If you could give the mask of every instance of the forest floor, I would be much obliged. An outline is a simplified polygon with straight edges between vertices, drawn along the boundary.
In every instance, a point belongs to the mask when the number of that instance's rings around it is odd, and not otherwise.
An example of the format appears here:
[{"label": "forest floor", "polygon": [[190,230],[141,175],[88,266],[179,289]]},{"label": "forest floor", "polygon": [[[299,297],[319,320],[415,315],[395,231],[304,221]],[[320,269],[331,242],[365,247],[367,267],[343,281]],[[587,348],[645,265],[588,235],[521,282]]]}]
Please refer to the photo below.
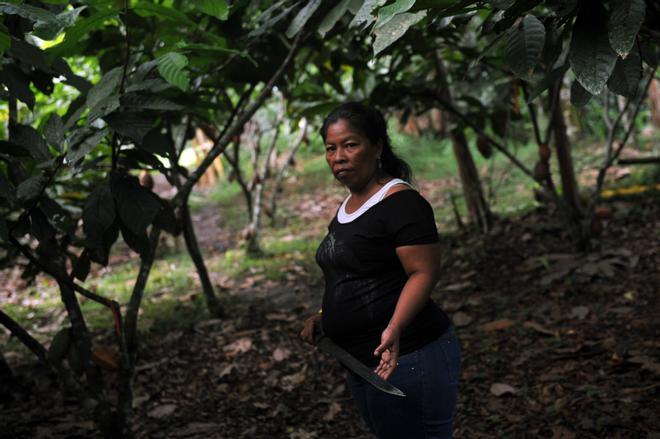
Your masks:
[{"label": "forest floor", "polygon": [[[557,439],[584,438],[660,438],[660,337],[658,321],[660,282],[660,197],[656,194],[609,201],[612,215],[590,253],[576,253],[562,226],[550,213],[540,209],[500,220],[486,236],[467,232],[442,235],[443,254],[441,281],[432,295],[454,321],[463,352],[462,376],[455,428],[456,438],[540,437]],[[298,336],[303,320],[318,309],[322,288],[320,274],[290,263],[284,280],[274,281],[254,273],[238,279],[215,281],[221,292],[229,297],[229,318],[192,317],[174,328],[156,325],[143,334],[134,393],[134,430],[139,438],[371,438],[356,414],[339,365],[332,359],[301,342]],[[98,438],[92,422],[72,397],[63,397],[56,382],[33,362],[21,361],[13,365],[15,382],[3,386],[5,399],[0,405],[0,438]],[[297,197],[291,209],[326,220],[331,217],[341,196],[333,190]],[[196,224],[217,224],[210,209],[198,211]],[[202,242],[213,243],[214,230],[199,230]],[[96,343],[112,343],[107,331],[94,334]],[[112,390],[117,376],[107,373],[107,387]],[[186,307],[189,297],[179,300],[179,307]],[[422,190],[432,193],[433,187],[422,185]]]}]

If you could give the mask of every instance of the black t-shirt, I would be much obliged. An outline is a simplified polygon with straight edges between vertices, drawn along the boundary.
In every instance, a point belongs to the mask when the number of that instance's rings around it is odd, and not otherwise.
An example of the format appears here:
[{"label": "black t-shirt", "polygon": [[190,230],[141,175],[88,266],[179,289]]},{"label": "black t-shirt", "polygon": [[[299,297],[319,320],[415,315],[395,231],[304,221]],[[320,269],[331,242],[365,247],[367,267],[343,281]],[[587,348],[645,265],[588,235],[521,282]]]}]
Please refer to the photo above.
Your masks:
[{"label": "black t-shirt", "polygon": [[[439,242],[432,209],[428,202],[415,190],[403,190],[386,197],[354,220],[345,224],[339,223],[336,216],[329,225],[327,235],[317,250],[316,259],[324,273],[326,285],[323,300],[322,326],[324,333],[357,358],[369,366],[375,366],[379,361],[372,353],[380,343],[380,335],[389,322],[408,277],[396,253],[396,247],[411,245],[429,244]],[[442,335],[449,325],[449,318],[430,300],[402,333],[400,341],[400,355],[417,350]]]}]

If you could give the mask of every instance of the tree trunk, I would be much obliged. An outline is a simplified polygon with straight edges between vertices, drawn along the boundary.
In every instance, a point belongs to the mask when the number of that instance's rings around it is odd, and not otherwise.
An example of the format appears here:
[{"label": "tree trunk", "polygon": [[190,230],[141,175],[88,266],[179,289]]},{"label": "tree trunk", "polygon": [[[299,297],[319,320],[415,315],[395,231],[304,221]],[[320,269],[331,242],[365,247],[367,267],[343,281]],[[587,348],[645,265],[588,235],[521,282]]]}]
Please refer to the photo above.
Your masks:
[{"label": "tree trunk", "polygon": [[186,199],[181,208],[181,212],[183,217],[184,225],[183,231],[186,244],[189,254],[197,270],[209,313],[213,316],[218,317],[222,317],[224,312],[215,294],[213,286],[211,281],[202,255],[196,237],[190,213],[189,207]]},{"label": "tree trunk", "polygon": [[567,128],[562,109],[560,93],[562,82],[557,80],[552,86],[549,96],[550,101],[550,107],[552,107],[552,100],[555,99],[555,104],[553,110],[551,124],[558,164],[562,185],[562,197],[566,207],[570,229],[580,248],[584,247],[589,234],[584,228],[581,222],[582,216],[582,208],[579,196],[579,190],[574,170],[571,151],[571,144],[567,134]]},{"label": "tree trunk", "polygon": [[471,222],[478,224],[480,228],[483,232],[487,232],[490,228],[492,224],[492,214],[484,197],[477,169],[469,149],[466,137],[462,129],[458,128],[451,132],[452,144],[453,149],[458,165],[465,200]]},{"label": "tree trunk", "polygon": [[[493,217],[488,204],[484,197],[480,179],[464,133],[462,129],[458,128],[451,132],[452,143],[454,154],[456,158],[462,185],[465,200],[471,222],[478,225],[483,232],[487,232],[492,225]],[[436,60],[437,82],[439,89],[440,98],[449,105],[454,106],[453,99],[451,95],[448,78],[445,68],[441,59],[437,56]],[[443,111],[443,117],[446,122],[450,122],[453,116],[447,111]]]}]

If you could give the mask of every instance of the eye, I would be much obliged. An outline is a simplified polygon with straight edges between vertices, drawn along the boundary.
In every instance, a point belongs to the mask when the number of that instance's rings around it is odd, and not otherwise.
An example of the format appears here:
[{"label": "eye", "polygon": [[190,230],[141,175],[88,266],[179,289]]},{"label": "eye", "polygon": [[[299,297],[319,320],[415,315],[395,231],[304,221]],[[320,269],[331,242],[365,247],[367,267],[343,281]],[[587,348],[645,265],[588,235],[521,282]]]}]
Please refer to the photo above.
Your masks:
[{"label": "eye", "polygon": [[351,148],[353,148],[357,146],[359,144],[350,142],[346,144],[346,147]]},{"label": "eye", "polygon": [[326,152],[334,152],[336,150],[336,146],[334,145],[327,145],[326,148]]}]

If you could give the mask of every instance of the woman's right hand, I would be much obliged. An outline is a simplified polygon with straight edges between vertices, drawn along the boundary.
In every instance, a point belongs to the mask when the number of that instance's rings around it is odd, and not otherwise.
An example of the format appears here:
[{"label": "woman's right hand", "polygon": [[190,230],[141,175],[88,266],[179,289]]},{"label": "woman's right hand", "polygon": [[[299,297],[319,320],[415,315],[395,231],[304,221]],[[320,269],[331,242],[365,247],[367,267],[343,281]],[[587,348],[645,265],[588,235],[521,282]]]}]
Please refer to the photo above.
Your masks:
[{"label": "woman's right hand", "polygon": [[314,338],[315,330],[320,329],[321,318],[321,314],[317,314],[310,317],[305,321],[303,330],[301,331],[300,336],[304,341],[310,344],[314,345]]}]

